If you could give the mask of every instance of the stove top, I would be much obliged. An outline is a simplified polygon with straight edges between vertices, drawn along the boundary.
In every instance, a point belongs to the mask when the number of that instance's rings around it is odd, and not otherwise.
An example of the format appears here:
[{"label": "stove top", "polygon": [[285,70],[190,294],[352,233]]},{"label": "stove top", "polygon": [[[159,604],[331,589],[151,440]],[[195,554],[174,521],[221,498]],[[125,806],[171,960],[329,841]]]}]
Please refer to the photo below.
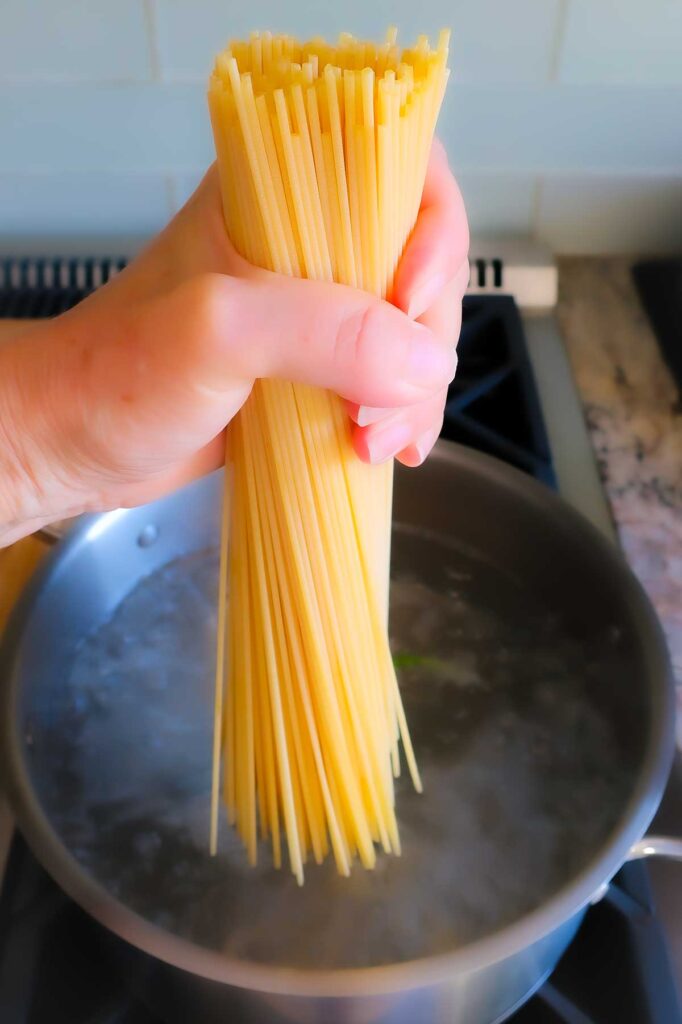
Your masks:
[{"label": "stove top", "polygon": [[[0,899],[0,1013],[7,1024],[164,1024],[128,990],[119,942],[70,900],[36,862],[21,836],[15,836]],[[676,1024],[681,1019],[666,952],[653,908],[647,873],[641,864],[632,862],[622,869],[603,900],[589,911],[579,933],[550,978],[530,1000],[510,1018],[510,1024]]]},{"label": "stove top", "polygon": [[[78,908],[40,867],[20,835],[16,833],[0,890],[0,1018],[8,1024],[163,1024],[131,993],[115,947],[124,946]],[[639,861],[623,866],[602,901],[590,909],[576,937],[549,980],[509,1019],[515,1024],[681,1024],[682,1018],[670,956],[669,930],[654,903],[649,869]],[[565,491],[565,481],[575,478],[563,466],[573,460],[558,457],[567,418],[562,419],[562,429],[547,429],[535,375],[549,379],[557,386],[552,398],[562,405],[560,384],[537,341],[537,326],[524,321],[511,296],[478,294],[465,297],[458,375],[449,393],[442,436],[500,457],[548,485]],[[26,260],[0,262],[0,317],[24,318],[54,315],[70,307],[123,266],[124,260]],[[677,828],[682,815],[682,787],[676,775],[666,795],[668,808],[674,803]],[[136,955],[127,945],[126,957]]]}]

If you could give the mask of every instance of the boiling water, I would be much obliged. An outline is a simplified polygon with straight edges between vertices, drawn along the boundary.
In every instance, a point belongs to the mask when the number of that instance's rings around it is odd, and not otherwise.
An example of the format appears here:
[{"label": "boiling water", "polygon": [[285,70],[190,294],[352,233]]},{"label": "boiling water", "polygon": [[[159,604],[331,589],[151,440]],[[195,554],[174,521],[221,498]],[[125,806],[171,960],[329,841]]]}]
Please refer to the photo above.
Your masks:
[{"label": "boiling water", "polygon": [[424,783],[424,795],[414,794],[406,777],[396,787],[403,855],[399,858],[380,854],[374,872],[356,866],[349,880],[338,877],[332,862],[306,865],[306,886],[300,890],[287,870],[272,869],[268,844],[261,844],[258,867],[249,869],[241,845],[223,821],[218,858],[207,855],[217,558],[213,550],[184,557],[139,583],[113,614],[76,652],[63,701],[51,709],[51,726],[41,741],[41,755],[54,765],[42,796],[57,830],[85,869],[120,900],[160,926],[206,946],[260,962],[301,966],[348,967],[393,962],[449,950],[477,939],[533,910],[584,865],[616,822],[632,784],[629,762],[597,698],[602,679],[625,670],[617,632],[580,644],[564,632],[557,616],[538,606],[520,584],[472,554],[407,529],[397,529],[394,541],[391,632],[407,714]]}]

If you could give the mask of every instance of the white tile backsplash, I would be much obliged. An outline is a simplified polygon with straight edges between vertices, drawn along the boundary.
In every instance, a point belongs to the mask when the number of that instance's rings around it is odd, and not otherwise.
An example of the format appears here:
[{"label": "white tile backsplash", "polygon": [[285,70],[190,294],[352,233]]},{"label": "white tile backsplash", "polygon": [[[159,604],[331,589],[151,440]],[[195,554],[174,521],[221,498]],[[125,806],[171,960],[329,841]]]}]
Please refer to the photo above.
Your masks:
[{"label": "white tile backsplash", "polygon": [[0,174],[0,237],[19,236],[44,237],[75,234],[82,238],[97,237],[103,234],[148,235],[162,227],[171,213],[167,181],[163,175],[140,175],[90,174],[81,172],[65,174]]},{"label": "white tile backsplash", "polygon": [[[275,0],[268,4],[260,0],[250,3],[237,3],[233,0],[195,0],[191,4],[185,0],[153,0],[158,38],[160,73],[165,80],[207,81],[215,56],[232,37],[243,37],[256,28],[266,28],[298,34],[321,20],[314,0],[300,0],[292,11]],[[333,20],[337,9],[335,5],[326,18]]]},{"label": "white tile backsplash", "polygon": [[[494,86],[454,85],[446,100],[438,130],[459,169],[523,175],[579,173],[682,173],[682,132],[672,130],[682,108],[682,90],[569,88],[509,86],[503,104]],[[91,171],[197,173],[214,158],[204,87],[197,82],[117,86],[94,83],[86,90],[75,84],[54,86],[22,85],[0,87],[0,172],[42,171],[63,172]]]},{"label": "white tile backsplash", "polygon": [[499,88],[462,86],[449,89],[438,128],[457,167],[511,173],[585,173],[647,173],[655,171],[682,175],[682,131],[676,129],[682,108],[682,89],[655,89],[548,86],[542,87],[508,86],[501,97]]},{"label": "white tile backsplash", "polygon": [[487,171],[479,172],[468,171],[457,175],[466,207],[472,237],[484,237],[493,235],[497,237],[512,236],[529,236],[532,232],[535,196],[538,182],[533,176],[524,177],[492,173]]},{"label": "white tile backsplash", "polygon": [[676,0],[572,0],[568,8],[559,67],[559,80],[568,83],[587,84],[603,84],[682,85],[682,2]]},{"label": "white tile backsplash", "polygon": [[255,29],[269,28],[305,37],[320,34],[333,38],[343,29],[370,38],[381,38],[389,25],[397,25],[400,39],[407,45],[421,32],[435,36],[444,25],[452,28],[452,66],[455,80],[470,82],[541,82],[547,80],[560,0],[514,0],[513,4],[498,0],[431,0],[417,5],[413,0],[349,0],[342,4],[321,4],[313,0],[298,0],[284,7],[279,0],[259,0],[246,4],[232,0],[154,0],[158,33],[161,72],[164,78],[205,81],[215,56],[231,37],[242,37]]},{"label": "white tile backsplash", "polygon": [[171,199],[174,213],[178,211],[197,188],[203,176],[203,169],[192,172],[173,176],[171,187]]},{"label": "white tile backsplash", "polygon": [[[348,0],[342,5],[319,4],[319,0],[254,0],[249,4],[225,0],[0,0],[0,247],[12,240],[63,233],[70,238],[150,234],[191,192],[214,154],[204,90],[213,55],[233,36],[262,26],[307,35],[350,29],[360,35],[381,36],[389,23],[398,25],[403,40],[451,25],[453,77],[439,127],[462,183],[474,234],[526,234],[536,226],[559,248],[584,246],[587,250],[629,247],[637,237],[668,248],[674,243],[677,198],[682,180],[682,0],[423,0]],[[98,199],[103,186],[108,201]]]},{"label": "white tile backsplash", "polygon": [[36,84],[0,87],[0,172],[71,172],[162,173],[204,167],[213,159],[213,143],[203,86],[192,84],[147,84],[118,86],[94,83],[85,89],[76,84],[56,85],[48,89]]},{"label": "white tile backsplash", "polygon": [[557,251],[575,254],[682,252],[682,178],[667,179],[587,178],[548,178],[542,185],[538,211],[538,235]]},{"label": "white tile backsplash", "polygon": [[[527,236],[532,232],[534,205],[537,183],[536,178],[511,175],[469,171],[456,175],[465,201],[472,236],[480,237],[489,236]],[[173,179],[172,190],[174,211],[179,209],[198,186],[202,176],[201,171],[193,174],[178,175]]]},{"label": "white tile backsplash", "polygon": [[[451,62],[454,83],[543,83],[547,81],[551,66],[554,38],[559,12],[560,0],[516,0],[506,3],[495,0],[463,0],[457,4],[449,0],[440,2],[444,22],[452,27]],[[409,6],[415,11],[417,21],[424,7],[410,1]],[[392,6],[387,2],[387,11]]]},{"label": "white tile backsplash", "polygon": [[52,80],[123,81],[148,79],[151,73],[149,42],[142,0],[5,0],[0,3],[0,81]]}]

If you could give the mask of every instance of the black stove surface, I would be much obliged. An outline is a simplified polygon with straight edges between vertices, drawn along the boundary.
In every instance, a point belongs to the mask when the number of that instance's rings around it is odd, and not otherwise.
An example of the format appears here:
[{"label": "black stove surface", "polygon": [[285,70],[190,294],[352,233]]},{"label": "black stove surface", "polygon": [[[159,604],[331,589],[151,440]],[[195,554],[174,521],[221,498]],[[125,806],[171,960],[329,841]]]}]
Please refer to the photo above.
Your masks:
[{"label": "black stove surface", "polygon": [[663,356],[677,384],[679,409],[682,409],[682,347],[680,333],[682,325],[682,257],[644,261],[635,265],[632,271],[635,283],[642,303],[660,347]]},{"label": "black stove surface", "polygon": [[[118,943],[67,897],[38,864],[20,835],[16,834],[0,894],[0,1021],[7,1024],[164,1024],[133,995],[121,964],[136,954],[128,948],[123,962],[113,951]],[[602,901],[589,910],[576,937],[549,980],[509,1019],[515,1024],[682,1024],[682,1017],[665,942],[655,912],[645,864],[633,861],[622,868]],[[502,458],[552,487],[556,482],[535,381],[526,350],[521,319],[513,298],[502,296],[465,297],[458,375],[448,396],[443,436]],[[97,261],[0,261],[0,317],[24,318],[55,315],[71,306],[123,265],[123,260]]]},{"label": "black stove surface", "polygon": [[[164,1024],[153,1012],[142,1004],[129,989],[126,976],[131,950],[122,959],[118,942],[66,896],[39,865],[19,834],[15,836],[0,898],[0,1019],[7,1024]],[[511,1024],[677,1024],[681,1019],[667,957],[654,912],[646,872],[640,863],[630,863],[621,870],[602,902],[590,909],[580,930],[551,977],[529,1001],[510,1018]]]}]

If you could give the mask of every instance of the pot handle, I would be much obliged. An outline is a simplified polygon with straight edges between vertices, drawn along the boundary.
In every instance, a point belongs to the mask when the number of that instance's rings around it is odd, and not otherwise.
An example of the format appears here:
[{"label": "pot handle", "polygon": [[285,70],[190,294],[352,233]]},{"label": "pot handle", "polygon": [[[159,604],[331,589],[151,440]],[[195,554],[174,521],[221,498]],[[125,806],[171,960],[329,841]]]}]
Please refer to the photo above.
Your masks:
[{"label": "pot handle", "polygon": [[[626,858],[626,862],[652,857],[659,857],[682,862],[682,838],[677,838],[662,836],[648,835],[633,844]],[[593,895],[590,903],[595,904],[601,901],[608,891],[610,886],[610,880],[603,883]]]},{"label": "pot handle", "polygon": [[682,838],[651,835],[644,837],[633,845],[626,859],[630,861],[651,857],[663,857],[677,861],[682,861]]}]

